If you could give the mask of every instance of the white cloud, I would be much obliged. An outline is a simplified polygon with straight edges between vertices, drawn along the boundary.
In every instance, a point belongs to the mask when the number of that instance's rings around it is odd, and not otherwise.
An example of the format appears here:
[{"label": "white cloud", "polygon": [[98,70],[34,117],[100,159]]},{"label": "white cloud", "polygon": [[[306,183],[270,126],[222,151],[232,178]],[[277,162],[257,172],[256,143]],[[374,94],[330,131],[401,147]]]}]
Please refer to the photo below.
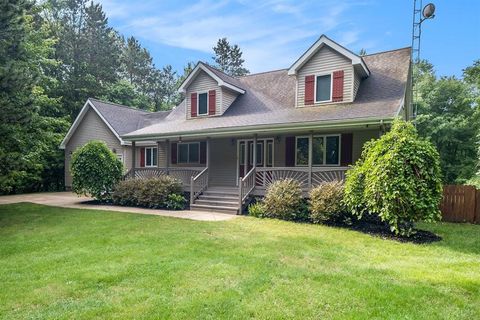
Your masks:
[{"label": "white cloud", "polygon": [[119,17],[125,23],[122,28],[135,36],[171,46],[210,53],[217,40],[222,37],[227,37],[231,43],[237,44],[242,48],[247,66],[252,72],[287,67],[305,50],[305,39],[312,41],[323,33],[329,34],[340,43],[347,46],[355,44],[360,36],[360,31],[349,23],[345,17],[345,12],[360,4],[351,2],[326,1],[318,2],[278,0],[263,1],[253,0],[224,1],[204,0],[192,5],[178,4],[175,9],[166,10],[152,3],[145,2],[141,5],[133,4],[129,6],[112,0],[101,0],[109,17]]}]

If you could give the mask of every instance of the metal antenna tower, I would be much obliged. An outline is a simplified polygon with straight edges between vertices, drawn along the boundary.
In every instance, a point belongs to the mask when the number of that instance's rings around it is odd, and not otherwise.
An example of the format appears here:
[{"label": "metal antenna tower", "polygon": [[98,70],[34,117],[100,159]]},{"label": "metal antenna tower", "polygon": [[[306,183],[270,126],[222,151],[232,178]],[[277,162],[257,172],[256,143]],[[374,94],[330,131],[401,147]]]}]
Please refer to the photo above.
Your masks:
[{"label": "metal antenna tower", "polygon": [[415,87],[416,79],[414,70],[414,66],[420,62],[421,42],[421,28],[422,24],[425,20],[434,18],[435,9],[435,5],[432,3],[427,4],[424,8],[422,5],[422,0],[414,0],[413,17],[411,55],[411,82],[412,100],[411,100],[413,112],[413,118],[415,119],[417,115],[417,105],[416,101],[418,101],[418,91]]}]

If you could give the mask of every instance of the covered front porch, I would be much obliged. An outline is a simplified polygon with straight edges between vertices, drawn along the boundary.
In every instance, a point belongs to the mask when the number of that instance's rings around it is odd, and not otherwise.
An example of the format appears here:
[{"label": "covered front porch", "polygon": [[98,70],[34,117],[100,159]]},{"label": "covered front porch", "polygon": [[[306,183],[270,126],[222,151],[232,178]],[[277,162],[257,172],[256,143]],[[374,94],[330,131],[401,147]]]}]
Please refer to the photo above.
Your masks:
[{"label": "covered front porch", "polygon": [[[311,132],[307,133],[267,135],[257,134],[239,137],[207,137],[200,139],[178,137],[177,139],[166,139],[147,146],[138,146],[132,141],[132,169],[127,173],[126,178],[142,178],[166,175],[170,175],[183,182],[184,190],[190,194],[190,204],[192,208],[201,203],[211,200],[227,207],[235,207],[236,212],[241,212],[246,200],[252,195],[263,195],[270,184],[280,179],[291,178],[300,182],[305,194],[313,187],[323,182],[344,179],[346,170],[359,156],[364,142],[379,136],[379,130],[371,129],[352,132]],[[225,191],[222,199],[221,189]]]}]

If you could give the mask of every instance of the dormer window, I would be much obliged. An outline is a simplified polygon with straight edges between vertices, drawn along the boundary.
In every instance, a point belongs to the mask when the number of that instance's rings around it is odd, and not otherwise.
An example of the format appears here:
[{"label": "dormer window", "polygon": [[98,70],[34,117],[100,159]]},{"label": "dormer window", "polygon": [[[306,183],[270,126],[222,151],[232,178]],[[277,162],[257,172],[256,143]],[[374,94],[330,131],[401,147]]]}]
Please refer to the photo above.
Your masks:
[{"label": "dormer window", "polygon": [[208,92],[203,92],[205,93],[199,93],[198,96],[198,115],[207,115],[208,113]]},{"label": "dormer window", "polygon": [[316,103],[325,102],[329,102],[331,101],[332,91],[332,75],[330,74],[325,74],[323,75],[317,75],[315,79],[315,101]]}]

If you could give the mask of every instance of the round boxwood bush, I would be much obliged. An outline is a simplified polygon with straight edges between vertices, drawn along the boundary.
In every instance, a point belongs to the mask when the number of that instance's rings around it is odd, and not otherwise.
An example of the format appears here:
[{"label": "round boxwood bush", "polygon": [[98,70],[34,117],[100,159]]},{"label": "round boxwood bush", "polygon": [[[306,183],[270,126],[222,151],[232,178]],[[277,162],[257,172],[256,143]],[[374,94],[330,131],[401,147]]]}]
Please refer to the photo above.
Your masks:
[{"label": "round boxwood bush", "polygon": [[420,138],[412,124],[401,120],[395,120],[390,131],[377,140],[370,141],[364,147],[361,158],[347,173],[345,189],[345,202],[349,210],[359,217],[366,213],[377,214],[381,219],[389,224],[391,231],[408,237],[413,232],[413,223],[417,221],[436,221],[440,219],[439,203],[442,196],[442,188],[439,155],[434,146],[429,142]]},{"label": "round boxwood bush", "polygon": [[300,183],[298,181],[291,179],[284,179],[273,182],[268,188],[263,202],[263,206],[266,217],[276,218],[286,220],[302,220],[305,213],[302,196],[302,191]]},{"label": "round boxwood bush", "polygon": [[98,141],[91,141],[86,144],[75,151],[72,156],[71,168],[72,180],[72,190],[78,194],[89,195],[98,200],[103,201],[110,199],[113,188],[122,177],[123,171],[123,165],[117,157],[107,146],[104,142]]},{"label": "round boxwood bush", "polygon": [[344,191],[344,186],[342,182],[338,181],[333,181],[331,182],[324,182],[312,189],[309,194],[309,200],[310,220],[314,223],[318,223],[333,222],[341,220],[345,212],[345,207],[343,203]]}]

